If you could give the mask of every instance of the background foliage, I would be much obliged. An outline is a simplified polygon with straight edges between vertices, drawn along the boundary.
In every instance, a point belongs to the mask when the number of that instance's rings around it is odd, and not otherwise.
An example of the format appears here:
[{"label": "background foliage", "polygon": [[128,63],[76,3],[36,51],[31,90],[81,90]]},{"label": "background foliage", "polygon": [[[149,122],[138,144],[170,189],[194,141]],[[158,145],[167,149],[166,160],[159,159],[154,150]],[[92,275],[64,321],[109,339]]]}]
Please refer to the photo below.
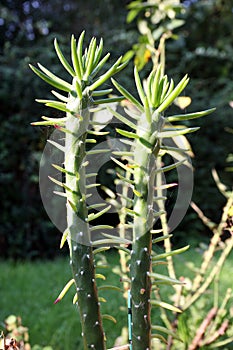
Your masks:
[{"label": "background foliage", "polygon": [[[58,253],[60,234],[53,226],[43,209],[39,194],[38,179],[38,170],[40,157],[48,129],[33,129],[30,125],[37,115],[45,113],[42,106],[34,102],[35,97],[48,96],[48,89],[45,83],[35,78],[28,68],[29,63],[41,62],[59,75],[60,65],[54,54],[52,40],[57,37],[66,54],[71,32],[78,36],[84,28],[87,33],[87,38],[94,35],[98,38],[103,37],[105,41],[105,46],[112,54],[112,60],[120,54],[127,52],[139,38],[137,19],[126,25],[127,7],[129,1],[119,0],[88,1],[68,0],[62,2],[58,0],[30,0],[26,1],[2,0],[0,7],[0,74],[1,78],[0,91],[0,149],[1,171],[0,177],[1,209],[0,252],[2,257],[22,258],[53,257]],[[189,112],[217,106],[215,114],[198,122],[201,128],[197,135],[191,135],[190,142],[195,141],[194,153],[195,181],[194,199],[210,217],[218,217],[224,200],[218,192],[211,176],[211,168],[216,167],[224,181],[230,185],[232,173],[224,172],[226,156],[232,151],[232,135],[226,132],[226,127],[233,128],[232,108],[228,103],[233,100],[232,80],[233,76],[233,39],[231,34],[233,29],[233,17],[231,1],[213,0],[183,1],[185,10],[179,15],[184,21],[184,25],[174,30],[178,37],[167,41],[166,64],[167,74],[179,79],[184,73],[190,74],[191,80],[184,94],[193,96],[193,103],[187,108]],[[203,232],[203,228],[191,209],[177,231],[176,238],[184,241],[188,231],[190,237]],[[131,87],[131,65],[128,70],[121,79]],[[178,106],[172,107],[180,112]],[[147,64],[151,64],[149,58]]]}]

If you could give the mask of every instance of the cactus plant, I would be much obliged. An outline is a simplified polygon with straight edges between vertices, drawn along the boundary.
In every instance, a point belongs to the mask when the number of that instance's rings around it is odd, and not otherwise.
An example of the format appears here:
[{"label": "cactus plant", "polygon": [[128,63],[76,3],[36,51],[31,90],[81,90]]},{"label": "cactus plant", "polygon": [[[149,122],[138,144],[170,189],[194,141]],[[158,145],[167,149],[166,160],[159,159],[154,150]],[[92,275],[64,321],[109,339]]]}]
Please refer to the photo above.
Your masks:
[{"label": "cactus plant", "polygon": [[[139,115],[131,116],[135,118],[135,123],[125,121],[126,125],[132,128],[133,132],[129,133],[118,129],[119,133],[129,137],[134,140],[133,149],[133,155],[131,159],[127,158],[132,168],[134,197],[133,209],[132,211],[134,216],[133,225],[133,241],[131,253],[130,268],[130,273],[132,300],[132,317],[133,339],[132,338],[133,349],[151,349],[151,322],[150,318],[151,310],[151,305],[166,307],[176,312],[182,311],[172,306],[152,299],[151,292],[152,287],[158,286],[165,283],[170,284],[181,284],[179,280],[174,279],[152,272],[152,265],[161,258],[168,257],[186,250],[189,247],[185,247],[177,251],[173,251],[162,256],[153,256],[152,243],[158,241],[158,239],[153,240],[152,235],[157,232],[153,230],[154,218],[165,214],[163,211],[154,211],[154,202],[163,201],[166,199],[156,196],[155,183],[156,177],[159,173],[173,169],[183,163],[185,159],[161,168],[158,164],[160,164],[160,159],[164,153],[177,152],[179,155],[181,150],[177,148],[164,147],[163,143],[163,139],[181,135],[196,131],[199,128],[175,127],[167,127],[167,122],[186,120],[203,116],[210,113],[214,110],[212,109],[196,113],[165,117],[164,112],[187,85],[188,79],[186,75],[175,88],[173,81],[168,82],[167,76],[163,76],[160,65],[156,71],[152,71],[148,78],[145,88],[143,88],[136,66],[134,73],[136,85],[140,101],[136,100],[133,96],[115,81],[113,79],[113,84],[125,98],[129,99],[134,106],[139,111]],[[123,121],[123,117],[116,112],[111,111],[119,120]],[[168,238],[165,234],[160,240]]]},{"label": "cactus plant", "polygon": [[[125,67],[127,63],[120,58],[104,74],[97,76],[110,56],[106,55],[101,59],[103,40],[97,46],[95,37],[92,39],[87,49],[83,51],[84,31],[80,36],[77,44],[73,35],[71,41],[71,52],[72,66],[64,57],[56,40],[55,47],[58,56],[64,67],[72,77],[71,84],[57,77],[39,63],[39,68],[31,66],[32,70],[41,78],[54,87],[69,94],[64,96],[57,92],[51,91],[61,101],[37,100],[49,106],[66,112],[66,118],[51,118],[43,117],[44,121],[34,122],[33,125],[53,125],[65,134],[65,145],[52,142],[55,147],[64,152],[64,167],[57,164],[53,167],[65,174],[65,180],[61,182],[54,178],[50,178],[65,191],[58,194],[66,197],[67,209],[67,227],[62,238],[62,244],[68,240],[73,278],[65,287],[57,301],[64,295],[71,285],[75,283],[77,302],[81,319],[84,349],[106,350],[105,338],[99,304],[95,270],[94,255],[112,245],[122,249],[127,253],[131,253],[129,280],[128,284],[132,297],[132,342],[130,346],[135,350],[151,350],[151,337],[163,337],[152,333],[152,328],[171,335],[171,330],[162,327],[152,326],[151,315],[151,306],[164,307],[179,313],[179,309],[160,300],[152,300],[152,289],[162,284],[180,284],[181,282],[173,278],[156,273],[152,268],[162,259],[186,250],[188,247],[158,255],[153,252],[151,244],[167,239],[167,235],[153,239],[153,235],[159,231],[152,230],[156,219],[166,214],[158,204],[166,200],[165,196],[157,195],[165,186],[159,183],[161,173],[176,168],[187,159],[177,156],[178,161],[164,167],[160,166],[162,157],[166,154],[185,155],[185,150],[165,145],[164,140],[195,131],[199,128],[179,127],[173,126],[169,123],[201,117],[210,113],[213,109],[195,113],[172,116],[165,116],[164,112],[185,88],[189,80],[186,75],[175,87],[173,80],[169,81],[160,66],[150,73],[144,88],[136,68],[133,74],[140,101],[116,81],[112,80],[113,84],[122,96],[101,98],[107,95],[113,90],[103,90],[97,89],[106,81]],[[88,188],[99,186],[95,183],[88,184],[88,179],[96,174],[88,173],[86,156],[108,152],[104,149],[88,149],[89,143],[95,143],[97,135],[106,134],[105,131],[97,131],[93,126],[97,123],[92,118],[91,110],[94,106],[121,101],[125,99],[134,107],[125,109],[126,117],[109,106],[108,111],[119,121],[124,124],[123,128],[116,128],[116,132],[122,137],[121,142],[130,145],[130,150],[123,150],[115,153],[113,160],[124,173],[118,175],[123,185],[130,186],[133,192],[133,198],[127,198],[127,191],[119,194],[123,199],[119,212],[121,226],[129,227],[132,234],[130,238],[121,227],[117,236],[110,225],[91,226],[90,222],[109,211],[112,205],[105,205],[100,211],[93,213],[93,209],[101,208],[102,203],[88,204]],[[93,231],[99,231],[102,236],[93,240]],[[132,244],[131,251],[124,246]],[[129,215],[131,219],[126,222]],[[105,231],[110,229],[110,234]]]},{"label": "cactus plant", "polygon": [[[101,60],[103,45],[103,40],[97,46],[95,37],[92,39],[88,48],[83,55],[83,49],[84,31],[80,36],[77,44],[73,35],[71,41],[71,55],[73,67],[67,62],[61,51],[57,41],[55,39],[55,49],[62,64],[72,77],[72,84],[68,83],[54,75],[40,64],[38,68],[31,66],[32,70],[41,78],[54,87],[67,93],[67,98],[53,91],[54,95],[62,101],[36,100],[49,106],[66,112],[66,118],[54,119],[45,117],[46,121],[31,123],[35,125],[54,125],[61,131],[65,133],[65,146],[53,143],[56,148],[64,150],[64,169],[59,165],[53,165],[65,174],[65,183],[59,183],[55,178],[50,179],[64,188],[67,201],[67,229],[63,235],[62,242],[68,240],[70,252],[70,262],[72,268],[82,326],[82,335],[85,349],[105,349],[105,343],[96,285],[93,252],[91,244],[89,222],[97,217],[93,214],[88,212],[88,206],[86,200],[86,179],[84,159],[87,153],[86,146],[90,134],[95,137],[96,132],[92,131],[90,107],[100,103],[98,99],[94,100],[94,96],[104,96],[112,90],[97,90],[104,82],[116,73],[123,69],[126,64],[121,62],[121,58],[108,70],[100,76],[96,77],[108,59],[110,54],[106,54]],[[107,98],[103,100],[106,103],[115,101],[115,99]],[[102,210],[98,215],[103,214],[109,207]],[[77,217],[80,219],[77,226]],[[59,194],[64,195],[63,191]]]}]

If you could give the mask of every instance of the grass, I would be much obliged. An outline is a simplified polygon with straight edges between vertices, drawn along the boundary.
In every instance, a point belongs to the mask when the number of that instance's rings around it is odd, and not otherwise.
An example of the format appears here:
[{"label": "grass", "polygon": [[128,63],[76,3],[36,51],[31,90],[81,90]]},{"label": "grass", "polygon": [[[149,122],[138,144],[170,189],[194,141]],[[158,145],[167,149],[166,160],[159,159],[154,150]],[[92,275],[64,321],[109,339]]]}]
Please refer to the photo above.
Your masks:
[{"label": "grass", "polygon": [[[72,303],[74,289],[69,291],[62,301],[55,305],[53,303],[63,286],[71,277],[71,273],[68,259],[55,259],[57,260],[42,262],[22,262],[18,263],[8,262],[0,262],[1,279],[0,290],[0,321],[3,321],[10,314],[21,315],[23,324],[29,328],[30,340],[31,344],[50,345],[57,350],[70,350],[81,348],[81,329],[79,324],[78,315],[76,308]],[[123,297],[116,291],[104,291],[100,294],[107,299],[107,303],[102,304],[103,312],[111,314],[117,319],[118,323],[115,326],[110,320],[104,320],[104,326],[106,330],[108,348],[113,346],[113,342],[121,333],[122,327],[127,325],[127,311]],[[184,262],[188,261],[198,265],[200,264],[201,253],[191,249],[176,259],[177,276],[190,276],[192,273]],[[231,264],[233,253],[225,263],[221,276],[220,294],[223,296],[227,288],[232,287],[232,281],[229,277],[229,272],[232,268]],[[112,272],[111,269],[98,269],[100,273],[104,273],[107,277],[106,284],[113,284],[121,287],[120,276]],[[118,264],[118,253],[112,250],[104,254],[108,262],[112,268]],[[164,294],[169,294],[171,287],[167,287]],[[99,284],[104,283],[100,280]]]},{"label": "grass", "polygon": [[[69,269],[69,264],[63,260],[58,260],[47,262],[36,262],[32,263],[28,262],[13,264],[15,263],[1,262],[1,269],[0,307],[0,319],[3,320],[7,315],[11,314],[20,315],[23,321],[23,324],[29,327],[31,342],[34,344],[48,345],[63,344],[67,343],[64,338],[68,333],[74,332],[75,318],[75,309],[70,301],[68,296],[60,305],[53,305],[53,302],[64,284],[69,280],[71,275]],[[69,324],[66,319],[70,320]]]},{"label": "grass", "polygon": [[[18,263],[6,262],[0,262],[1,279],[0,290],[0,323],[10,314],[19,315],[22,317],[23,324],[29,328],[30,340],[31,344],[50,345],[55,349],[71,350],[77,348],[80,343],[81,335],[81,329],[76,308],[72,301],[75,290],[74,288],[70,290],[60,303],[53,305],[54,301],[67,281],[71,278],[71,273],[68,259],[57,259],[53,261],[41,262],[23,262]],[[120,335],[120,331],[127,319],[127,314],[119,310],[119,304],[124,305],[123,297],[116,291],[109,292],[104,291],[100,294],[110,303],[103,303],[103,312],[112,315],[119,320],[118,327],[113,326],[112,321],[104,320],[104,325],[106,329],[106,334],[111,333],[111,338],[115,339]],[[120,277],[109,270],[98,268],[98,272],[107,275],[107,284],[111,284],[120,286]],[[113,265],[117,263],[118,255],[112,251],[112,256],[108,254],[108,261]],[[113,343],[109,338],[108,342],[110,347]],[[104,283],[99,279],[98,284]]]}]

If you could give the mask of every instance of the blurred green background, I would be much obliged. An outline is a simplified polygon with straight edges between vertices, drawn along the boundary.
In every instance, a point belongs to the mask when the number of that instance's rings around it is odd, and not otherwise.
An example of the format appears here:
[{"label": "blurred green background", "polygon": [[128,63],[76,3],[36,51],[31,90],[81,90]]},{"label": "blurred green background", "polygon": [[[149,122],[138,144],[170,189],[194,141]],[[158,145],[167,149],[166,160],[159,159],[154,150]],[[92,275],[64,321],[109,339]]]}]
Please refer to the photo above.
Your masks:
[{"label": "blurred green background", "polygon": [[[45,98],[49,96],[49,87],[32,73],[28,67],[29,63],[35,64],[39,62],[62,77],[64,72],[54,52],[53,39],[57,37],[65,54],[69,57],[69,43],[72,32],[78,37],[82,30],[86,29],[86,40],[93,36],[104,38],[105,50],[111,52],[111,63],[118,56],[126,53],[138,40],[139,36],[136,20],[126,24],[129,1],[119,0],[88,0],[84,1],[74,0],[30,0],[26,1],[12,0],[2,0],[0,7],[0,159],[1,168],[0,179],[1,202],[0,221],[0,257],[18,259],[51,258],[66,253],[65,249],[61,254],[59,250],[60,233],[49,220],[41,202],[38,183],[38,171],[41,154],[50,130],[42,127],[33,128],[29,123],[40,119],[41,115],[56,115],[56,111],[46,109],[35,101],[35,98]],[[186,23],[173,32],[178,35],[176,40],[168,40],[166,48],[166,73],[176,81],[187,72],[191,80],[184,94],[192,97],[192,103],[185,111],[190,112],[217,106],[217,112],[195,123],[202,128],[189,138],[195,155],[193,160],[195,178],[193,199],[209,217],[217,219],[220,215],[224,199],[218,191],[211,175],[211,169],[216,168],[224,182],[232,184],[231,174],[225,171],[227,157],[232,150],[232,136],[226,128],[233,128],[233,112],[232,108],[233,94],[233,22],[232,1],[209,0],[187,1],[182,2],[185,10],[182,17]],[[176,230],[174,244],[187,243],[187,231],[189,241],[197,242],[210,234],[197,218],[196,214],[190,209],[187,215]],[[131,89],[133,93],[132,61],[123,74],[119,75],[117,79]],[[151,65],[149,61],[142,74],[147,75]],[[173,110],[180,113],[179,107],[174,106]]]},{"label": "blurred green background", "polygon": [[[70,349],[79,347],[81,330],[77,320],[77,312],[71,302],[72,292],[58,306],[52,303],[71,276],[66,247],[61,252],[59,248],[61,234],[50,221],[44,209],[40,196],[38,180],[40,159],[48,136],[53,130],[42,127],[33,128],[29,123],[40,119],[41,115],[56,116],[58,112],[50,110],[35,102],[35,98],[50,98],[50,88],[33,74],[27,65],[39,62],[61,77],[65,74],[54,52],[53,39],[57,37],[64,52],[68,58],[71,33],[77,37],[85,28],[86,32],[86,43],[93,36],[104,39],[105,51],[111,52],[110,65],[118,57],[129,51],[135,43],[143,44],[137,25],[140,15],[131,23],[126,22],[129,1],[123,0],[26,0],[1,0],[0,9],[0,196],[1,203],[0,216],[0,324],[10,313],[22,316],[24,324],[29,327],[32,344],[50,345],[54,348]],[[231,164],[226,161],[233,152],[232,132],[233,126],[233,1],[215,0],[184,0],[182,18],[185,24],[173,31],[178,37],[166,41],[166,73],[177,82],[187,72],[191,79],[184,94],[192,97],[192,104],[186,108],[184,112],[189,112],[217,107],[214,113],[196,122],[202,129],[188,137],[196,157],[192,159],[194,167],[194,186],[193,199],[201,208],[207,216],[216,221],[220,218],[225,199],[219,192],[211,175],[211,169],[216,168],[223,182],[232,186],[232,173],[224,171]],[[211,234],[198,218],[193,210],[189,209],[181,224],[174,232],[173,245],[192,244],[191,250],[175,260],[178,276],[192,276],[192,269],[188,269],[187,261],[199,264],[210,235]],[[125,325],[127,316],[124,301],[119,294],[105,295],[110,302],[103,305],[103,310],[114,315],[118,321],[116,327],[106,319],[105,327],[110,347]],[[133,58],[126,70],[118,75],[117,79],[135,94],[134,82],[132,76]],[[221,298],[230,284],[229,277],[231,254],[221,275]],[[208,295],[197,306],[196,319],[203,317],[212,303]],[[112,250],[104,255],[111,267],[119,265],[119,257],[116,251]],[[119,285],[119,275],[110,269],[107,273],[107,281],[113,284]],[[147,76],[152,64],[150,59],[140,74]],[[175,104],[172,108],[173,113],[183,113]],[[214,259],[210,268],[216,263]],[[108,178],[103,183],[108,184]]]}]

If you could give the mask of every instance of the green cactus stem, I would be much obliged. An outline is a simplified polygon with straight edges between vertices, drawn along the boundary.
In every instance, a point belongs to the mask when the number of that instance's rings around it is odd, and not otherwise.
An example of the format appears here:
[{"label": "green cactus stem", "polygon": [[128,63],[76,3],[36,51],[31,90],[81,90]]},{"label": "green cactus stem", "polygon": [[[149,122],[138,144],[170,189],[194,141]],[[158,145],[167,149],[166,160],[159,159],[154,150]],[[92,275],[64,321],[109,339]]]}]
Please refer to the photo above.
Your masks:
[{"label": "green cactus stem", "polygon": [[[72,77],[72,85],[57,77],[43,66],[38,64],[40,69],[31,66],[32,70],[41,78],[51,85],[60,90],[68,92],[68,96],[64,96],[52,90],[53,95],[62,101],[38,100],[48,106],[66,112],[66,118],[54,119],[47,118],[42,122],[32,123],[36,125],[53,125],[65,133],[65,145],[63,146],[53,141],[51,143],[60,150],[64,152],[64,169],[58,165],[54,165],[57,170],[61,170],[66,176],[63,184],[54,179],[50,179],[57,184],[62,186],[65,191],[67,212],[67,228],[63,236],[61,246],[67,238],[70,251],[70,259],[76,291],[75,300],[77,300],[82,327],[83,350],[91,349],[102,350],[106,349],[104,333],[97,290],[93,248],[90,231],[90,221],[106,212],[109,208],[108,206],[96,214],[89,213],[86,191],[88,187],[87,181],[88,175],[86,169],[87,164],[86,157],[89,153],[86,146],[90,132],[93,138],[97,135],[92,129],[90,108],[97,104],[115,102],[123,98],[98,98],[110,93],[112,90],[97,90],[105,81],[125,67],[127,63],[121,63],[121,57],[103,75],[97,76],[109,57],[109,53],[101,59],[103,44],[102,39],[98,47],[94,37],[83,55],[83,47],[84,31],[80,36],[77,44],[73,35],[71,41],[71,53],[72,67],[63,55],[55,39],[55,48],[59,59],[64,67]],[[95,207],[101,205],[96,202]]]},{"label": "green cactus stem", "polygon": [[88,215],[88,210],[86,202],[85,193],[86,180],[84,162],[86,151],[85,147],[90,114],[88,106],[90,102],[88,96],[83,96],[82,100],[75,98],[71,95],[68,101],[67,106],[73,113],[67,113],[66,129],[72,131],[71,133],[66,132],[65,141],[65,156],[64,167],[66,171],[66,177],[65,184],[70,190],[66,190],[67,198],[67,227],[69,232],[70,262],[72,269],[75,282],[77,296],[77,300],[82,326],[82,334],[84,345],[84,349],[105,349],[104,335],[101,318],[96,284],[93,253],[89,231],[89,225],[87,221]]},{"label": "green cactus stem", "polygon": [[[168,138],[196,131],[198,128],[178,128],[174,127],[166,129],[166,123],[169,119],[164,118],[164,112],[167,108],[182,91],[186,87],[188,80],[186,75],[175,88],[173,80],[169,83],[167,76],[164,76],[160,67],[155,71],[153,70],[148,78],[144,89],[136,68],[135,69],[135,81],[139,97],[141,101],[139,101],[121,85],[113,80],[113,82],[118,91],[127,98],[138,112],[134,115],[130,110],[125,112],[130,116],[130,120],[113,111],[112,112],[119,120],[127,125],[132,131],[126,131],[121,129],[117,129],[118,133],[133,140],[133,158],[128,157],[129,163],[131,169],[134,198],[133,209],[130,210],[133,214],[133,241],[131,253],[130,272],[132,303],[132,346],[134,350],[151,350],[152,331],[151,318],[151,306],[159,306],[177,312],[181,312],[178,308],[158,300],[151,300],[151,292],[152,286],[159,286],[160,283],[173,284],[181,284],[178,280],[151,272],[156,256],[152,258],[152,243],[157,241],[156,239],[152,241],[154,218],[158,217],[164,213],[163,211],[154,211],[153,203],[156,198],[155,193],[155,186],[157,175],[162,171],[171,170],[183,162],[180,162],[161,168],[161,155],[165,153],[162,143],[164,137]],[[200,117],[211,113],[213,109],[207,111],[179,116],[169,117],[170,121],[177,120],[182,120]],[[167,258],[177,251],[164,253],[160,258]],[[166,197],[159,196],[157,200],[166,200]],[[171,151],[180,152],[180,149],[173,148]],[[166,239],[168,235],[166,234],[158,240]],[[125,171],[128,166],[122,165],[118,162]],[[185,247],[180,250],[185,251],[188,247]],[[169,149],[165,150],[169,153]]]},{"label": "green cactus stem", "polygon": [[[136,349],[149,349],[151,342],[151,323],[150,319],[151,309],[150,301],[151,287],[151,280],[148,274],[151,270],[151,255],[152,243],[150,230],[153,228],[153,188],[155,173],[155,156],[147,147],[142,145],[140,139],[137,139],[136,144],[134,159],[136,166],[134,173],[134,189],[139,195],[134,197],[134,210],[136,213],[134,219],[134,227],[133,231],[134,242],[131,255],[131,282],[132,304],[133,339],[133,347]],[[150,140],[153,134],[159,128],[156,122],[149,123],[146,119],[146,115],[142,115],[142,117],[138,124],[137,132],[140,137],[145,140]]]}]

